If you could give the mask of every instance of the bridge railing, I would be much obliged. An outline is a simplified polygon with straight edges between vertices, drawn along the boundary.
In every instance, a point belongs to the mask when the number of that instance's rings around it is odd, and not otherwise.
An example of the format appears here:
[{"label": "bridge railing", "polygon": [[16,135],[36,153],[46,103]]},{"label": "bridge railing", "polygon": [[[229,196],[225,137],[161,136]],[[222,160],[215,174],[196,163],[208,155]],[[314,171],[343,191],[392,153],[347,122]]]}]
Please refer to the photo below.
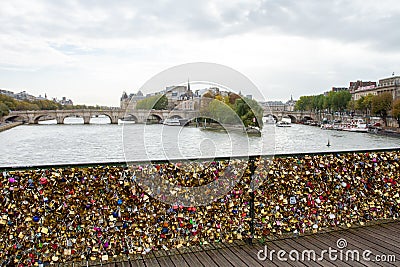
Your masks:
[{"label": "bridge railing", "polygon": [[[216,242],[231,242],[237,239],[266,239],[300,235],[332,228],[366,224],[377,220],[398,219],[400,198],[400,149],[353,151],[327,153],[312,153],[292,155],[256,155],[248,157],[162,161],[145,162],[78,164],[2,168],[0,172],[1,203],[4,208],[1,212],[0,238],[6,241],[0,245],[0,258],[25,263],[32,260],[47,262],[74,261],[112,258],[116,256],[148,253],[153,250],[159,250],[179,248],[183,246]],[[193,198],[193,205],[182,205],[190,196],[178,195],[185,188],[203,188],[204,196],[215,196],[207,202],[198,202]],[[209,187],[212,183],[226,185],[226,179],[231,183],[229,188],[218,196],[213,195],[215,187]],[[164,190],[160,184],[147,183],[158,177],[175,185]]]}]

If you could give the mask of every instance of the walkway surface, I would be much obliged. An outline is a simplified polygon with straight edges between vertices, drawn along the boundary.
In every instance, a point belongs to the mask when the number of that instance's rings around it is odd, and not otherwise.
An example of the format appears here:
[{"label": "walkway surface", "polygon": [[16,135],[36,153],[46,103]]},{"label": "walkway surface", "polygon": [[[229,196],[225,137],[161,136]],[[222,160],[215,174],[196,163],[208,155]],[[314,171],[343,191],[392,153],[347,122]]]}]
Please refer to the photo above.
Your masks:
[{"label": "walkway surface", "polygon": [[[250,245],[242,241],[231,243],[219,243],[204,245],[200,247],[182,247],[173,251],[158,251],[132,259],[127,258],[121,262],[88,262],[92,266],[98,265],[123,267],[144,266],[191,266],[311,266],[400,266],[400,221],[382,224],[341,230],[299,237],[268,241],[264,244],[258,243]],[[80,263],[73,266],[86,266],[87,263]],[[315,252],[315,260],[313,260],[313,252]],[[360,258],[357,262],[357,252]]]}]

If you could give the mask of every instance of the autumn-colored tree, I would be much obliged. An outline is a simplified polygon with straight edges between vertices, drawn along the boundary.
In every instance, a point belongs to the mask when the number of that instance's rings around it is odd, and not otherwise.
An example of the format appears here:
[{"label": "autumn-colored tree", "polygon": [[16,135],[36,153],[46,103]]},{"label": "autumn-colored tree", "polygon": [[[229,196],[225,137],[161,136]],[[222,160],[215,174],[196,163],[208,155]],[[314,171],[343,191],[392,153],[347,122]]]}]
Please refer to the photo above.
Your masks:
[{"label": "autumn-colored tree", "polygon": [[241,98],[241,96],[235,93],[229,93],[228,95],[229,99],[229,103],[233,105],[234,103],[235,105],[236,100]]},{"label": "autumn-colored tree", "polygon": [[393,102],[392,113],[392,115],[397,121],[399,128],[400,126],[400,99],[398,99]]},{"label": "autumn-colored tree", "polygon": [[365,96],[361,96],[356,102],[356,110],[357,110],[361,111],[363,115],[367,115],[371,112],[372,104],[372,100],[374,96],[375,95],[369,94]]},{"label": "autumn-colored tree", "polygon": [[393,100],[392,95],[390,92],[387,92],[377,95],[372,98],[372,113],[381,117],[385,124],[386,127],[387,125],[387,119],[388,113],[391,109]]}]

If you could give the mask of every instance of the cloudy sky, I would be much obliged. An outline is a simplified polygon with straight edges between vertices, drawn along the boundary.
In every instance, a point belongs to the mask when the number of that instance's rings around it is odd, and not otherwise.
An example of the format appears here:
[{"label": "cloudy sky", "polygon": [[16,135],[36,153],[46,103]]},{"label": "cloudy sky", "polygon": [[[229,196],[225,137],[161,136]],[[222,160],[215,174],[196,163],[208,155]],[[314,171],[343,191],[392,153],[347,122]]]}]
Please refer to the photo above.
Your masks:
[{"label": "cloudy sky", "polygon": [[0,2],[0,88],[16,91],[25,90],[35,95],[47,93],[50,97],[70,97],[77,103],[118,106],[122,91],[135,92],[152,76],[170,67],[191,62],[211,62],[226,65],[240,72],[249,78],[269,100],[287,100],[292,93],[295,99],[301,95],[322,93],[333,86],[348,86],[348,82],[360,79],[374,81],[389,76],[394,72],[400,75],[400,6],[397,0],[388,1],[362,0],[343,1],[329,0],[239,0],[189,1],[185,0],[127,1],[120,0],[52,1],[39,1],[5,0]]}]

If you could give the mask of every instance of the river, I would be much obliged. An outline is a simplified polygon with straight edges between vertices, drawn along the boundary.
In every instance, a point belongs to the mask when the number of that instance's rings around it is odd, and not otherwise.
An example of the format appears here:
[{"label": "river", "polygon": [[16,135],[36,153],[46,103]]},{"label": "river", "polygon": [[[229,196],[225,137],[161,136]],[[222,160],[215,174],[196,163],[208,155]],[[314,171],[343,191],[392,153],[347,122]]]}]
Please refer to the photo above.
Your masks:
[{"label": "river", "polygon": [[[254,154],[286,154],[308,152],[359,150],[400,147],[400,139],[396,138],[365,133],[357,133],[322,130],[316,127],[294,124],[290,127],[282,128],[267,124],[263,129],[262,137],[248,137],[244,134],[237,132],[230,133],[205,131],[198,128],[155,125],[131,124],[121,124],[115,125],[107,124],[107,118],[92,118],[90,125],[77,124],[82,119],[76,118],[67,118],[64,125],[55,125],[48,122],[38,125],[22,125],[0,133],[0,166],[20,166],[54,164],[106,162],[133,160],[164,159],[243,155]],[[327,147],[328,139],[331,145]]]}]

